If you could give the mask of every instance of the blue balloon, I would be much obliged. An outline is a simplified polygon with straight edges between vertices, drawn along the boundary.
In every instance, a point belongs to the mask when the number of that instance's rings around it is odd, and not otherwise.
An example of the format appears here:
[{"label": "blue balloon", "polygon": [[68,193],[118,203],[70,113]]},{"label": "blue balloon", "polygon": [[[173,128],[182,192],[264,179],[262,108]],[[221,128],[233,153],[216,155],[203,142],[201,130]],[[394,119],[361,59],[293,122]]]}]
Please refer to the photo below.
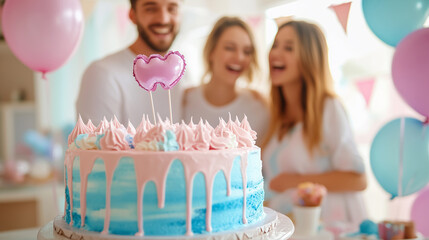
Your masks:
[{"label": "blue balloon", "polygon": [[51,156],[53,144],[51,139],[47,137],[42,135],[38,132],[33,130],[30,130],[26,131],[23,137],[24,143],[33,150],[33,152],[37,154],[42,156],[49,157]]},{"label": "blue balloon", "polygon": [[394,47],[407,35],[415,30],[422,28],[425,21],[429,15],[429,0],[362,0],[362,5],[364,16],[368,25],[374,34],[380,39],[387,44]]},{"label": "blue balloon", "polygon": [[373,172],[377,180],[385,191],[391,194],[393,198],[399,195],[398,187],[399,183],[401,166],[400,168],[401,150],[402,148],[402,192],[401,196],[406,196],[415,193],[424,187],[429,181],[429,128],[420,121],[415,118],[396,118],[389,122],[380,129],[373,140],[370,152],[370,164]]}]

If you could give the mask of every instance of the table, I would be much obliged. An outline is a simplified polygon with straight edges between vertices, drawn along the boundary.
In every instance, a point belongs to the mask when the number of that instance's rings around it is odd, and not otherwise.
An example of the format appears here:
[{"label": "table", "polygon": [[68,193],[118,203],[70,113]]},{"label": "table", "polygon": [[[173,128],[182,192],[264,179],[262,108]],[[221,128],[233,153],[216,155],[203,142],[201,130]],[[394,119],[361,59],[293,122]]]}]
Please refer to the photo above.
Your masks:
[{"label": "table", "polygon": [[291,240],[334,240],[334,234],[326,230],[322,229],[316,235],[312,236],[299,236],[295,234],[292,235]]},{"label": "table", "polygon": [[0,232],[0,240],[36,240],[39,229],[40,228],[28,228],[30,229],[26,229],[9,231]]}]

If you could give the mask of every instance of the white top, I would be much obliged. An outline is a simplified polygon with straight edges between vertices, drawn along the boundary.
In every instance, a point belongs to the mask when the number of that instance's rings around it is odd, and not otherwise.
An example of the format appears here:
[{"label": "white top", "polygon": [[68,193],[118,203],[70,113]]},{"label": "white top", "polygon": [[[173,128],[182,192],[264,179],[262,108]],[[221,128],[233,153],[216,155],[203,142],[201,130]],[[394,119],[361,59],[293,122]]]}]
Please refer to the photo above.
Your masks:
[{"label": "white top", "polygon": [[254,96],[254,93],[247,89],[243,89],[232,102],[224,106],[219,107],[211,105],[205,98],[203,94],[203,87],[199,86],[188,90],[186,96],[186,106],[184,106],[184,118],[187,123],[192,118],[196,124],[200,119],[200,118],[205,119],[214,127],[219,124],[219,118],[222,117],[225,121],[229,121],[229,114],[231,114],[231,119],[235,120],[237,116],[240,121],[246,115],[252,129],[257,132],[258,139],[262,139],[262,138],[268,129],[269,119],[269,110],[262,100]]},{"label": "white top", "polygon": [[[314,152],[311,157],[303,140],[303,134],[302,123],[297,124],[279,143],[277,135],[273,136],[271,140],[263,152],[263,168],[265,183],[267,186],[272,178],[278,174],[284,172],[303,174],[317,174],[336,170],[341,171],[351,171],[360,173],[364,173],[364,164],[355,144],[352,132],[350,128],[346,114],[340,102],[336,99],[333,98],[325,100],[323,120],[323,138],[319,150]],[[327,224],[339,222],[347,223],[354,227],[358,226],[362,220],[366,219],[366,211],[362,197],[360,192],[346,192],[342,193],[328,193],[322,205],[322,220]],[[292,198],[292,188],[282,193],[277,193],[270,191],[266,186],[266,200],[270,200],[268,206],[280,212],[287,213],[291,211],[293,205]]]},{"label": "white top", "polygon": [[[127,48],[94,62],[88,67],[83,75],[79,95],[76,104],[77,114],[80,114],[85,123],[89,117],[96,126],[104,116],[109,120],[115,115],[121,123],[126,125],[129,119],[135,127],[140,123],[143,114],[149,115],[149,119],[153,122],[152,106],[149,93],[138,85],[133,75],[133,65],[136,55]],[[152,92],[156,114],[158,112],[163,120],[170,116],[168,96],[168,90],[165,90],[158,84],[156,91]],[[178,122],[181,118],[181,96],[182,94],[181,83],[186,80],[183,78],[176,86],[171,89],[172,105],[173,121]]]}]

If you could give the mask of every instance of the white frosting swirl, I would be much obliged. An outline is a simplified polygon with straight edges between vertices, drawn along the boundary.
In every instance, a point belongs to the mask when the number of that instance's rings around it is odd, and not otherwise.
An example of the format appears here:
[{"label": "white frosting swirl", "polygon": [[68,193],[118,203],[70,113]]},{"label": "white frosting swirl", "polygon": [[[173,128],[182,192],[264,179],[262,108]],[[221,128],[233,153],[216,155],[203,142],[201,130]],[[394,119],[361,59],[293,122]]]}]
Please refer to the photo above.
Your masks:
[{"label": "white frosting swirl", "polygon": [[76,139],[75,143],[79,149],[86,150],[93,150],[98,149],[95,143],[97,139],[97,137],[95,134],[91,134],[89,135],[88,135],[79,139]]},{"label": "white frosting swirl", "polygon": [[159,146],[157,141],[155,140],[148,142],[142,141],[138,143],[135,145],[135,149],[139,150],[152,151],[159,151]]}]

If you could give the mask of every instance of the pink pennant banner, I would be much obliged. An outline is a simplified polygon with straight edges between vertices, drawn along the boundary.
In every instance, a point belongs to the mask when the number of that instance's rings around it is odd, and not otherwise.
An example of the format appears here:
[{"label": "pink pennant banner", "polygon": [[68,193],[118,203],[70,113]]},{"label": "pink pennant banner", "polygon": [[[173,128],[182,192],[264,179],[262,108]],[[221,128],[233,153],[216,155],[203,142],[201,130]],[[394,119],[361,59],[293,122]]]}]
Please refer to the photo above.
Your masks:
[{"label": "pink pennant banner", "polygon": [[351,2],[347,2],[337,5],[332,5],[328,8],[331,8],[335,13],[346,34],[347,34],[347,28],[348,18],[350,10]]},{"label": "pink pennant banner", "polygon": [[369,106],[371,97],[372,96],[373,88],[375,81],[375,77],[371,77],[362,79],[356,81],[356,84],[360,92],[363,96],[366,102],[367,107]]},{"label": "pink pennant banner", "polygon": [[120,34],[124,34],[128,23],[130,21],[128,15],[129,9],[125,7],[120,7],[116,8],[116,16],[118,24],[118,26]]},{"label": "pink pennant banner", "polygon": [[259,27],[260,23],[262,19],[262,17],[260,16],[251,16],[253,17],[248,17],[247,19],[247,23],[249,23],[249,24],[252,28],[256,28]]}]

